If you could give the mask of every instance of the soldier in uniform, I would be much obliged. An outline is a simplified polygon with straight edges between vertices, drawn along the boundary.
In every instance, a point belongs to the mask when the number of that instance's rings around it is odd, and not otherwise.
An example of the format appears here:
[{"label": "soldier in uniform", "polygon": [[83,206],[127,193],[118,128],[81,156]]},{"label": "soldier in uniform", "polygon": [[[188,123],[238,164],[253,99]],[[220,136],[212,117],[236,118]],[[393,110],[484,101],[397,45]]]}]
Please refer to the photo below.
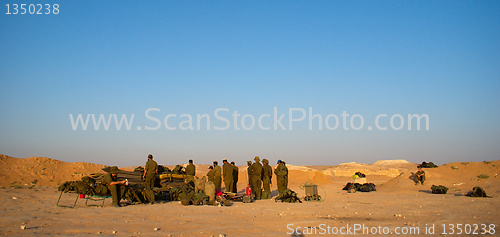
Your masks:
[{"label": "soldier in uniform", "polygon": [[285,189],[288,189],[288,180],[289,182],[288,177],[288,168],[286,166],[286,162],[283,160],[282,159],[283,169],[286,173],[285,180],[285,186],[284,184]]},{"label": "soldier in uniform", "polygon": [[144,169],[143,178],[145,181],[145,188],[146,197],[152,205],[155,201],[155,198],[153,190],[156,178],[156,174],[158,169],[158,164],[153,159],[153,155],[149,153],[148,157],[148,161],[147,161]]},{"label": "soldier in uniform", "polygon": [[288,170],[284,164],[281,160],[278,160],[277,164],[278,164],[274,172],[276,175],[277,179],[277,183],[279,195],[280,196],[282,195],[283,191],[287,189],[288,171]]},{"label": "soldier in uniform", "polygon": [[239,172],[239,168],[236,166],[234,161],[232,161],[231,164],[233,168],[233,192],[237,193],[238,192],[237,187],[238,178]]},{"label": "soldier in uniform", "polygon": [[190,163],[185,167],[186,177],[186,183],[187,183],[194,180],[195,172],[196,174],[196,169],[193,163],[193,161],[191,158],[188,162]]},{"label": "soldier in uniform", "polygon": [[251,178],[252,188],[252,192],[254,195],[256,200],[260,200],[261,199],[262,191],[261,186],[262,188],[262,166],[260,162],[260,159],[257,155],[254,159],[255,161],[251,166]]},{"label": "soldier in uniform", "polygon": [[419,181],[423,186],[425,179],[425,173],[422,169],[421,165],[417,166],[418,170],[415,174],[415,185],[418,185]]},{"label": "soldier in uniform", "polygon": [[214,161],[213,163],[214,169],[213,167],[214,173],[214,181],[213,181],[215,185],[216,189],[220,191],[221,189],[222,177],[221,179],[222,173],[220,165],[219,167],[217,161]]},{"label": "soldier in uniform", "polygon": [[223,180],[225,184],[226,192],[234,192],[233,189],[233,167],[225,158],[223,161],[223,168],[222,166],[223,174]]},{"label": "soldier in uniform", "polygon": [[122,196],[125,192],[126,191],[126,187],[125,185],[127,184],[126,180],[118,181],[118,177],[117,176],[119,171],[118,167],[114,166],[112,167],[111,167],[109,172],[104,175],[102,180],[102,184],[106,186],[110,192],[112,196],[112,206],[115,207],[120,207],[120,201]]},{"label": "soldier in uniform", "polygon": [[272,178],[272,175],[273,171],[271,166],[269,166],[269,162],[267,159],[263,159],[262,162],[263,162],[262,173],[262,178],[263,186],[264,192],[263,190],[262,197],[263,199],[267,199],[271,198],[271,191],[270,187]]},{"label": "soldier in uniform", "polygon": [[211,166],[210,165],[209,170],[206,175],[208,179],[208,181],[209,181],[213,182],[214,180],[214,173],[213,166]]},{"label": "soldier in uniform", "polygon": [[[251,167],[252,163],[251,161],[247,161],[247,174],[248,188],[249,186],[250,190],[253,190],[252,185],[251,178],[251,174],[252,172]],[[253,193],[253,191],[250,194],[251,197]]]}]

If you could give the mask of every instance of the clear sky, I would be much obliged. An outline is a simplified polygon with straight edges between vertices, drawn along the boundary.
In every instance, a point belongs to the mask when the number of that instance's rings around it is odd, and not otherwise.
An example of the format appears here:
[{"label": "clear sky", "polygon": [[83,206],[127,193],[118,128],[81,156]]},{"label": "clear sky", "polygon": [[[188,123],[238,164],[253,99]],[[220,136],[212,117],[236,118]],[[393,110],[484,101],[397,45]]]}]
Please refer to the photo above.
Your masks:
[{"label": "clear sky", "polygon": [[[257,155],[275,162],[278,158],[297,165],[333,165],[345,162],[372,162],[383,159],[405,159],[412,162],[433,161],[439,164],[455,161],[499,160],[500,150],[500,1],[113,1],[45,1],[50,4],[59,4],[59,14],[6,14],[20,1],[4,0],[0,8],[0,153],[16,157],[45,156],[69,162],[79,161],[124,166],[144,165],[150,152],[161,165],[185,164],[190,157],[198,164],[226,158],[241,165]],[[134,117],[131,129],[116,129],[113,122],[108,130],[78,127],[74,131],[69,114],[76,116],[117,114]],[[336,130],[325,129],[325,117],[332,113],[340,119],[344,110],[348,115],[347,126],[354,113],[364,117],[362,129],[343,129],[342,119]],[[408,130],[408,114],[428,115],[429,129]],[[256,125],[248,131],[234,128],[233,111],[246,116],[246,126],[250,128],[252,115]],[[317,119],[313,121],[313,130],[308,129],[309,108],[322,116],[323,129],[319,130]],[[196,114],[208,114],[211,118],[210,131],[202,120],[202,129],[196,130]],[[394,114],[407,120],[401,130],[391,129],[389,121]],[[230,121],[228,130],[215,130],[227,124],[216,118],[213,111],[225,107],[218,115]],[[194,130],[181,130],[186,119],[182,114],[192,115]],[[283,118],[284,130],[279,126],[274,130],[274,108]],[[289,111],[295,108],[292,118],[299,119],[305,110],[305,119],[288,126]],[[375,117],[386,113],[379,123],[388,130],[375,129]],[[259,129],[258,117],[268,113],[263,122],[270,130]],[[163,119],[170,114],[167,125],[178,129],[168,131]],[[358,116],[352,123],[358,128],[360,121]],[[41,1],[23,1],[36,4]]]}]

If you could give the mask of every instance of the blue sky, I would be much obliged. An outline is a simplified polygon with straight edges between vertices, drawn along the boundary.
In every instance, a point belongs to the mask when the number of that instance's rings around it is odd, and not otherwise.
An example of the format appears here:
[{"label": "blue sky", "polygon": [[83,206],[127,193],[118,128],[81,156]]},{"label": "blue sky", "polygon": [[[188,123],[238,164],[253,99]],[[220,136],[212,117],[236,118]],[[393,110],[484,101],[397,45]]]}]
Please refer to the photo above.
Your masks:
[{"label": "blue sky", "polygon": [[[498,160],[500,152],[500,95],[500,2],[494,1],[224,1],[48,1],[60,5],[58,15],[6,15],[6,5],[18,1],[2,1],[0,20],[0,81],[2,96],[0,103],[0,153],[16,157],[43,156],[70,162],[82,161],[110,165],[129,166],[142,165],[151,152],[161,164],[174,165],[192,158],[198,164],[226,158],[242,165],[256,155],[272,160],[283,159],[292,164],[336,164],[353,161],[370,163],[382,159],[405,159],[413,162],[432,161],[437,162]],[[253,115],[272,114],[275,106],[283,114],[290,108],[309,109],[325,117],[330,113],[339,116],[344,112],[363,115],[365,127],[359,131],[338,129],[333,131],[307,130],[308,120],[295,124],[293,131],[234,130],[169,131],[163,126],[155,132],[143,129],[156,124],[144,116],[147,109],[158,108],[160,112],[150,113],[161,120],[169,113],[178,116],[168,122],[178,126],[180,114],[213,114],[219,107],[233,112]],[[73,130],[69,114],[135,115],[132,130],[101,129]],[[378,114],[428,114],[430,130],[367,130]]]}]

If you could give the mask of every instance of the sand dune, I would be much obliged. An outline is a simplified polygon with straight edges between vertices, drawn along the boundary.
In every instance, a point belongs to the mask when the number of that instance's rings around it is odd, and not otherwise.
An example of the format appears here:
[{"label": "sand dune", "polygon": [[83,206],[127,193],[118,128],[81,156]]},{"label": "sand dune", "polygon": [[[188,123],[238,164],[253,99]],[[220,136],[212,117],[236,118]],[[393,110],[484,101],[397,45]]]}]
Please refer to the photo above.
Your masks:
[{"label": "sand dune", "polygon": [[37,185],[52,186],[57,186],[68,180],[77,180],[86,175],[97,172],[102,172],[102,168],[106,167],[105,165],[101,165],[82,162],[70,163],[43,157],[15,158],[4,155],[0,155],[0,186],[21,185],[36,183]]},{"label": "sand dune", "polygon": [[401,173],[415,168],[416,164],[409,162],[405,160],[382,160],[371,164],[357,163],[353,162],[349,163],[345,163],[325,169],[322,172],[327,175],[334,176],[339,176],[350,177],[356,172],[361,172],[367,175],[387,176],[392,177],[396,177],[401,174]]},{"label": "sand dune", "polygon": [[[500,161],[493,161],[491,162],[456,162],[443,165],[436,168],[426,168],[422,169],[426,172],[426,181],[423,186],[421,185],[415,185],[410,178],[415,171],[406,171],[402,173],[397,177],[379,186],[378,189],[382,191],[406,191],[426,189],[430,190],[431,185],[443,185],[449,188],[451,193],[463,193],[471,189],[476,186],[479,186],[493,190],[497,190],[500,185],[500,181],[497,177],[500,172]],[[485,175],[490,177],[488,178],[479,178],[480,175]]]}]

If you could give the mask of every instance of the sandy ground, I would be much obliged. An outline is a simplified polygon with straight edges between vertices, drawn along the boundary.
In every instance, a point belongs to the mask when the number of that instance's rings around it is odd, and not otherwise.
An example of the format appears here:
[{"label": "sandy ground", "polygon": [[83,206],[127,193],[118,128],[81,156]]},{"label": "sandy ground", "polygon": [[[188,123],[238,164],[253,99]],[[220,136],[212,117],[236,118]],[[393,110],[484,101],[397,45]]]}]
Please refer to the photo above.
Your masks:
[{"label": "sandy ground", "polygon": [[[231,207],[205,206],[183,206],[178,202],[166,202],[153,205],[130,205],[119,208],[110,207],[111,200],[106,200],[104,208],[84,206],[84,199],[79,200],[75,208],[66,208],[55,206],[60,193],[55,186],[30,185],[8,186],[0,189],[0,234],[8,236],[60,235],[65,236],[83,235],[148,236],[239,236],[303,236],[299,233],[292,233],[292,229],[305,235],[320,236],[324,231],[327,236],[337,231],[349,235],[364,236],[377,230],[378,236],[408,236],[410,231],[414,234],[418,230],[421,236],[469,236],[463,233],[475,233],[490,236],[500,236],[499,222],[500,218],[500,182],[497,176],[500,160],[489,163],[477,162],[448,164],[434,169],[425,169],[429,180],[423,185],[416,185],[408,178],[412,171],[404,171],[399,177],[377,176],[368,176],[368,181],[377,184],[378,191],[367,193],[348,193],[340,189],[349,181],[350,177],[322,176],[318,170],[291,172],[291,189],[303,196],[305,191],[299,188],[305,180],[304,174],[312,180],[318,180],[321,187],[319,193],[325,202],[277,203],[273,200],[261,200],[246,204],[235,201]],[[476,185],[483,187],[492,198],[472,198],[462,195]],[[442,195],[430,194],[431,184],[442,184],[450,188],[448,194]],[[66,194],[63,201],[69,204],[75,200],[75,194]],[[476,178],[481,174],[489,175],[488,179]],[[244,186],[243,181],[239,183],[240,192]],[[453,224],[455,233],[451,234]],[[273,194],[277,194],[275,186]],[[463,232],[459,235],[458,228]],[[395,232],[408,233],[404,235]]]}]

